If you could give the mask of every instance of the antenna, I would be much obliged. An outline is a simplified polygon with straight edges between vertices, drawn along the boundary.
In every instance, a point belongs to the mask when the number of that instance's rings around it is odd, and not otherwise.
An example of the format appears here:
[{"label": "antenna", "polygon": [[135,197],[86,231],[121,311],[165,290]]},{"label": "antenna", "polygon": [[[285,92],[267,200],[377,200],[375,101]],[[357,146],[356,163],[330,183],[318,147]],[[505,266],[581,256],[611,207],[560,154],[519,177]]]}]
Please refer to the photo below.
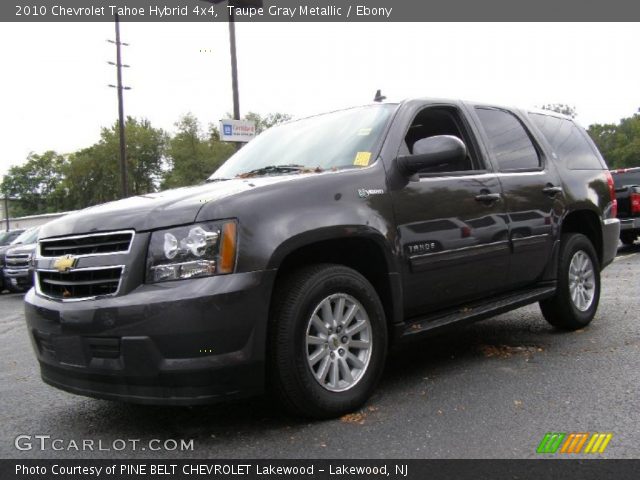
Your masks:
[{"label": "antenna", "polygon": [[379,88],[376,92],[376,93],[373,100],[375,102],[380,102],[384,101],[387,97],[382,95],[381,91]]}]

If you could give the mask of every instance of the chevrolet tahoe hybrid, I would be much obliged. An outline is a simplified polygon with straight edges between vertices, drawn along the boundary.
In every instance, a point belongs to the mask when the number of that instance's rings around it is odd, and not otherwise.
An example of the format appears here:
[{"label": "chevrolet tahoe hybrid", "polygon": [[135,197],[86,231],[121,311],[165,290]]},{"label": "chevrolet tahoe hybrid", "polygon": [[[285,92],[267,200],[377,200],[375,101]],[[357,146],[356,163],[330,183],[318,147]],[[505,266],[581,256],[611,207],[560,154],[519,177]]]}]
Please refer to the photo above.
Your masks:
[{"label": "chevrolet tahoe hybrid", "polygon": [[414,99],[395,104],[379,103],[293,121],[266,131],[237,152],[202,185],[139,196],[89,208],[47,224],[41,231],[36,258],[35,287],[26,294],[26,321],[45,383],[79,395],[147,404],[199,404],[269,391],[289,411],[316,418],[336,416],[357,408],[367,400],[381,376],[389,346],[537,302],[545,319],[559,329],[582,329],[594,319],[600,296],[600,273],[615,257],[619,232],[614,185],[606,164],[584,130],[569,118],[550,112],[534,112],[460,101]]}]

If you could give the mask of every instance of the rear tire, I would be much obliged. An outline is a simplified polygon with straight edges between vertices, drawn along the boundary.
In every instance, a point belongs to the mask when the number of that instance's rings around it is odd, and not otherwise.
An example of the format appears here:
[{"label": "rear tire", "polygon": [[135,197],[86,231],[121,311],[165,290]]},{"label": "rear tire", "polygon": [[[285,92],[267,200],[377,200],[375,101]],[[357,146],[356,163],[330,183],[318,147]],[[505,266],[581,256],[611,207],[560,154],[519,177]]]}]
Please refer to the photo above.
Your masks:
[{"label": "rear tire", "polygon": [[269,353],[269,386],[277,401],[292,413],[310,418],[332,418],[357,409],[370,397],[382,374],[387,352],[387,331],[384,310],[373,286],[358,272],[342,265],[320,264],[299,269],[277,283],[271,315]]},{"label": "rear tire", "polygon": [[571,233],[562,235],[561,244],[557,291],[554,297],[540,302],[540,307],[544,317],[552,325],[563,330],[574,330],[583,328],[589,324],[595,315],[598,306],[600,293],[600,266],[594,247],[588,238],[581,234]]},{"label": "rear tire", "polygon": [[637,235],[635,233],[625,232],[620,235],[620,239],[623,244],[628,246],[634,244],[635,240],[637,239]]}]

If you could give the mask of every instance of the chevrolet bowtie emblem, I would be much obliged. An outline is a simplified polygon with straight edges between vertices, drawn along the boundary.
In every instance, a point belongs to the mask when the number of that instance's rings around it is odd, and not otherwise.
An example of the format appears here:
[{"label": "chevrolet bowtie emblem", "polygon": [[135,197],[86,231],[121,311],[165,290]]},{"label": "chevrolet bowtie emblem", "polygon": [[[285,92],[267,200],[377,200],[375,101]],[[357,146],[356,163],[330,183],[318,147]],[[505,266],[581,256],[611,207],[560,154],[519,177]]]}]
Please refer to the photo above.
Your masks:
[{"label": "chevrolet bowtie emblem", "polygon": [[67,272],[75,266],[77,262],[77,258],[70,255],[66,255],[57,258],[53,264],[53,268],[57,270],[58,272],[62,273]]}]

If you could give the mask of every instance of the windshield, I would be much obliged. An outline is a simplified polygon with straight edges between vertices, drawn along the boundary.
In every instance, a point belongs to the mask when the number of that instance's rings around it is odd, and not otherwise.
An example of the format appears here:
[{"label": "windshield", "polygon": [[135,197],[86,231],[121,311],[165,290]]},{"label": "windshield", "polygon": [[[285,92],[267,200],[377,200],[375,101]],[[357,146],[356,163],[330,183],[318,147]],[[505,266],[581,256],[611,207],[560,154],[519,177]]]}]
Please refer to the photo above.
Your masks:
[{"label": "windshield", "polygon": [[7,231],[0,233],[0,246],[8,245],[9,244],[22,233],[25,231],[21,229],[19,230],[13,230]]},{"label": "windshield", "polygon": [[386,124],[396,106],[391,104],[386,104],[354,108],[316,116],[288,123],[269,129],[250,142],[228,160],[208,180],[228,179],[240,176],[262,175],[349,168],[361,168],[373,163],[372,152],[376,146]]},{"label": "windshield", "polygon": [[38,239],[39,227],[35,227],[25,231],[14,240],[10,245],[25,244],[29,244],[36,243]]}]

